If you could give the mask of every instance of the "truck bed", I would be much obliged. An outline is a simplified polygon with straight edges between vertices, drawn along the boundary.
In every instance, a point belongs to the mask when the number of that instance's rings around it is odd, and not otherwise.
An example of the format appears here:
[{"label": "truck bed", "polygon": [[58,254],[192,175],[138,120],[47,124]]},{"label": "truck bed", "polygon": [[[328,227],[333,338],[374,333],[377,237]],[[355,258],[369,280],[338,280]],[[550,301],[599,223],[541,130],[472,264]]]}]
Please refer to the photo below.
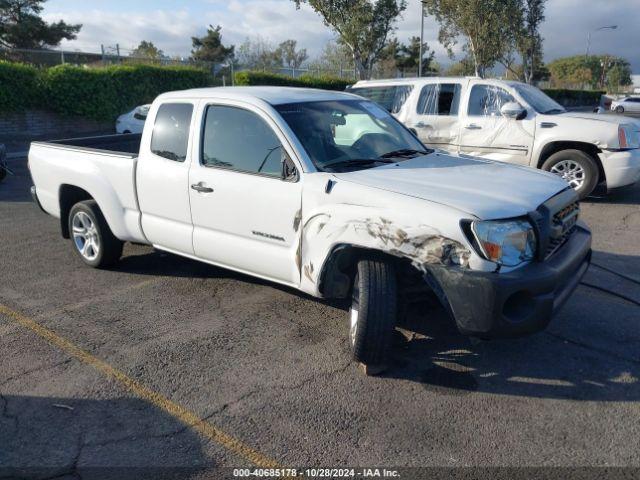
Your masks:
[{"label": "truck bed", "polygon": [[136,168],[141,138],[141,134],[123,134],[95,137],[76,138],[45,142],[32,142],[29,154],[29,167],[37,192],[37,197],[43,209],[59,219],[61,215],[61,204],[68,195],[96,199],[114,234],[122,240],[141,242],[145,241],[140,225],[140,215],[136,190]]},{"label": "truck bed", "polygon": [[140,134],[116,134],[110,135],[91,137],[84,137],[58,140],[43,142],[33,142],[32,145],[43,145],[60,148],[94,152],[135,158],[138,156],[142,135]]}]

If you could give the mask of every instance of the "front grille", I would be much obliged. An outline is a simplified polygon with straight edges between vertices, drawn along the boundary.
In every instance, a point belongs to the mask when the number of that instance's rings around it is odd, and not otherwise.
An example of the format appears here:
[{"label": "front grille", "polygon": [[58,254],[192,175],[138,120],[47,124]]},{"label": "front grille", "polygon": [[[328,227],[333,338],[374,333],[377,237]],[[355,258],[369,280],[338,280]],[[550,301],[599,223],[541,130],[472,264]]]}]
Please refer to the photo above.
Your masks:
[{"label": "front grille", "polygon": [[578,197],[573,189],[569,188],[551,198],[539,206],[536,210],[529,213],[529,217],[535,229],[539,247],[538,246],[537,259],[540,261],[544,261],[556,253],[569,239],[576,230],[580,210],[578,202]]},{"label": "front grille", "polygon": [[552,217],[550,233],[545,255],[545,259],[553,255],[569,238],[575,232],[580,210],[578,202],[573,202],[560,210]]}]

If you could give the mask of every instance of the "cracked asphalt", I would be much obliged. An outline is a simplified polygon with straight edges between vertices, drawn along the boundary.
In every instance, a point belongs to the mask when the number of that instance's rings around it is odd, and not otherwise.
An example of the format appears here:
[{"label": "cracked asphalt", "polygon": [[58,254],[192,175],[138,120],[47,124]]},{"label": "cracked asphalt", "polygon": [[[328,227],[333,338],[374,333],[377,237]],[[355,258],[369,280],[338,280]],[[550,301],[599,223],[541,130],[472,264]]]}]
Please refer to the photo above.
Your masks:
[{"label": "cracked asphalt", "polygon": [[[346,313],[337,305],[323,303],[286,288],[139,246],[126,244],[123,260],[108,272],[85,268],[59,234],[58,221],[41,213],[27,195],[30,182],[24,158],[10,163],[17,175],[0,184],[0,303],[51,331],[201,419],[283,466],[440,467],[485,466],[640,466],[640,286],[640,206],[640,186],[606,198],[585,201],[582,216],[593,229],[595,264],[572,298],[544,333],[517,340],[476,342],[457,334],[441,311],[416,311],[395,340],[392,369],[381,377],[366,377],[348,358]],[[109,471],[119,478],[172,475],[178,478],[222,478],[230,472],[219,468],[251,466],[250,461],[184,422],[173,413],[124,387],[122,383],[46,341],[5,314],[0,318],[0,478],[103,478]]]}]

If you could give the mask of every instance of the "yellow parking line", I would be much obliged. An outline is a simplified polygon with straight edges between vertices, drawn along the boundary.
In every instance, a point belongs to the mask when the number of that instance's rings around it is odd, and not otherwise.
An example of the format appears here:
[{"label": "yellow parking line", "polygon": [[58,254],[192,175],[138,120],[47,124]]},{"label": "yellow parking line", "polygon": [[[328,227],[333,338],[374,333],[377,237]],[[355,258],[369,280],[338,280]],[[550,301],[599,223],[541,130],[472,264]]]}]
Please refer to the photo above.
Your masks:
[{"label": "yellow parking line", "polygon": [[109,378],[115,380],[136,395],[171,415],[186,425],[191,427],[207,438],[219,444],[230,451],[244,458],[259,467],[268,468],[283,468],[274,461],[235,438],[209,423],[200,419],[197,415],[162,395],[150,389],[128,376],[124,373],[89,353],[42,325],[4,305],[0,304],[0,314],[4,315],[77,359],[83,363],[91,366]]}]

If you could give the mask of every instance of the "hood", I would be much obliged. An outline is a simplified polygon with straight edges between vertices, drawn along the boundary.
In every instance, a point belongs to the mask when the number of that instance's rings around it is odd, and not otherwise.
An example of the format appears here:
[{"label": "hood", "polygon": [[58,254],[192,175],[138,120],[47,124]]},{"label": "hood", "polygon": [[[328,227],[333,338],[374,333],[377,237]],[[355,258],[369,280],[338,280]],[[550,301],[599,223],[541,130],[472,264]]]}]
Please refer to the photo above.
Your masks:
[{"label": "hood", "polygon": [[561,117],[559,118],[567,117],[585,120],[595,121],[618,125],[625,124],[630,124],[640,126],[640,121],[629,117],[622,117],[611,114],[601,114],[582,112],[564,112],[566,113],[545,116],[551,119]]},{"label": "hood", "polygon": [[459,156],[453,156],[440,153],[432,154],[375,168],[351,172],[334,174],[338,179],[370,187],[406,195],[453,207],[482,219],[494,219],[515,217],[525,215],[556,194],[567,188],[567,183],[555,175],[535,169],[498,162]]}]

